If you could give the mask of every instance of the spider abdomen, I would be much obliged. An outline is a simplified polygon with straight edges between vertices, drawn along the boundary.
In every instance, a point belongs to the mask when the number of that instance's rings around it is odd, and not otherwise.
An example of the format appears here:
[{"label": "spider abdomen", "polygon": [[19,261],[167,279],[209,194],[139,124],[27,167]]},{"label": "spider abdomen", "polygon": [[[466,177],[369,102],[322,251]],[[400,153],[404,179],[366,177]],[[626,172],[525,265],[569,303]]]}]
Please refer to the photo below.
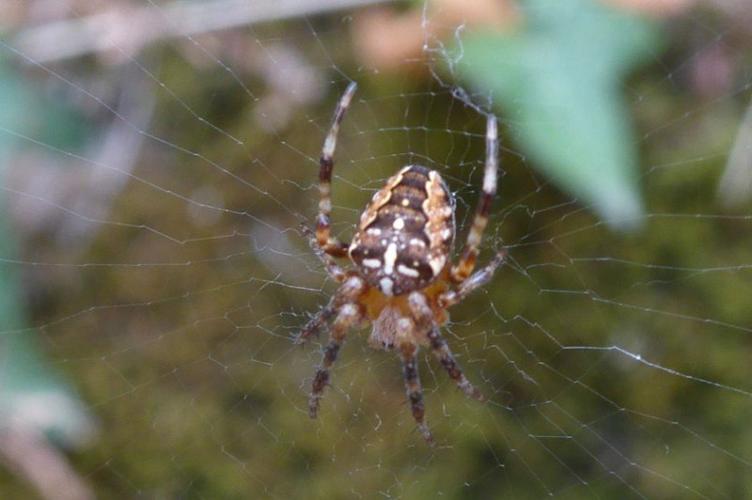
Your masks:
[{"label": "spider abdomen", "polygon": [[349,256],[359,269],[369,285],[379,288],[386,295],[400,295],[424,288],[437,278],[446,265],[454,237],[454,206],[452,196],[438,172],[418,165],[411,165],[403,168],[388,180],[385,186],[375,194],[361,216],[358,230],[349,248]]}]

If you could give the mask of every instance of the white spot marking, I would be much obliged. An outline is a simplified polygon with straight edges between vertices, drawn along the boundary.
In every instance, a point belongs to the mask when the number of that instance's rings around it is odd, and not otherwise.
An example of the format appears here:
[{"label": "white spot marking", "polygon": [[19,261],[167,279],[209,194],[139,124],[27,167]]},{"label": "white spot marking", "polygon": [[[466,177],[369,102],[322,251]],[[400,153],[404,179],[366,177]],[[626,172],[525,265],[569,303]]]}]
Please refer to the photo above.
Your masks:
[{"label": "white spot marking", "polygon": [[413,269],[404,265],[401,264],[397,266],[397,272],[406,276],[414,277],[418,277],[419,276],[419,272],[415,269]]},{"label": "white spot marking", "polygon": [[368,235],[377,237],[381,235],[382,232],[381,229],[377,228],[370,228],[366,231]]},{"label": "white spot marking", "polygon": [[412,321],[408,318],[403,317],[398,319],[395,326],[397,341],[409,341],[412,332],[414,328]]},{"label": "white spot marking", "polygon": [[353,304],[346,304],[344,305],[343,305],[340,313],[344,316],[355,317],[358,315],[358,311],[357,307]]},{"label": "white spot marking", "polygon": [[326,138],[325,143],[323,149],[323,156],[331,157],[336,147],[336,134],[330,133]]},{"label": "white spot marking", "polygon": [[386,277],[381,279],[379,283],[382,293],[389,296],[393,295],[393,282],[390,278],[386,278]]},{"label": "white spot marking", "polygon": [[437,257],[429,258],[429,264],[432,270],[434,276],[436,276],[440,273],[443,268],[445,263],[445,258],[442,256]]},{"label": "white spot marking", "polygon": [[412,292],[408,298],[409,303],[413,309],[424,309],[428,307],[428,305],[425,297],[422,293],[418,292]]},{"label": "white spot marking", "polygon": [[377,269],[377,268],[381,267],[381,262],[377,259],[364,259],[362,262],[363,265],[369,268]]},{"label": "white spot marking", "polygon": [[447,240],[451,237],[452,233],[451,229],[450,228],[446,228],[441,231],[441,236],[443,240]]},{"label": "white spot marking", "polygon": [[[497,185],[497,165],[498,159],[492,155],[489,159],[487,156],[487,167],[484,173],[483,187],[483,191],[488,194],[495,193]],[[493,117],[488,120],[487,127],[487,143],[495,143],[498,138],[497,123],[495,117]],[[490,149],[495,152],[496,152],[497,147],[495,147]]]},{"label": "white spot marking", "polygon": [[408,198],[403,198],[402,202],[401,203],[402,206],[405,207],[409,206],[410,203]]},{"label": "white spot marking", "polygon": [[388,240],[387,239],[384,239],[380,240],[381,245],[383,246],[387,246],[388,242]]},{"label": "white spot marking", "polygon": [[345,282],[345,286],[352,289],[357,290],[362,288],[363,286],[362,280],[360,278],[354,276],[350,278]]},{"label": "white spot marking", "polygon": [[392,275],[397,256],[397,247],[395,243],[390,243],[387,248],[384,255],[384,273],[387,275]]},{"label": "white spot marking", "polygon": [[416,238],[414,238],[409,241],[410,245],[425,247],[426,245],[424,241],[420,239]]},{"label": "white spot marking", "polygon": [[497,172],[495,168],[488,168],[485,173],[484,177],[483,186],[483,191],[486,193],[493,193],[496,191],[497,181]]},{"label": "white spot marking", "polygon": [[400,231],[405,227],[405,223],[403,218],[396,218],[393,223],[393,227],[396,231]]},{"label": "white spot marking", "polygon": [[479,246],[481,242],[481,232],[474,227],[472,227],[470,232],[468,236],[468,244],[472,246]]}]

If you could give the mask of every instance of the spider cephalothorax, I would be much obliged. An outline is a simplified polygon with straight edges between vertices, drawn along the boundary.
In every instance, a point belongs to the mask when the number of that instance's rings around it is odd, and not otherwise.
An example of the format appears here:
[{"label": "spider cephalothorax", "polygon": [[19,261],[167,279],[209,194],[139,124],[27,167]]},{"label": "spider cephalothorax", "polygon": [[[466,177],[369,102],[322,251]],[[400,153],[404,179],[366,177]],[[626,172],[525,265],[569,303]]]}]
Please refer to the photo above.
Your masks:
[{"label": "spider cephalothorax", "polygon": [[[315,235],[306,228],[312,247],[326,267],[329,274],[341,285],[330,301],[302,330],[298,341],[303,342],[333,319],[322,363],[315,375],[309,405],[310,417],[316,417],[322,392],[329,381],[329,373],[348,330],[369,321],[374,325],[369,340],[373,347],[387,349],[398,348],[401,355],[406,388],[413,415],[425,439],[432,443],[432,437],[425,422],[422,392],[417,369],[418,346],[429,346],[450,376],[468,396],[482,400],[482,395],[465,377],[438,328],[447,321],[446,309],[458,303],[471,292],[488,282],[505,257],[502,251],[484,268],[473,274],[481,239],[496,190],[498,144],[496,119],[492,114],[487,119],[486,156],[482,194],[458,265],[450,266],[449,259],[455,232],[453,197],[438,172],[419,165],[410,165],[401,169],[374,195],[361,216],[358,230],[349,246],[330,235],[331,198],[330,193],[334,151],[340,123],[356,89],[356,84],[351,82],[338,104],[331,129],[325,141],[320,162],[319,188],[321,197]],[[349,257],[355,266],[354,270],[344,271],[331,257]]]}]

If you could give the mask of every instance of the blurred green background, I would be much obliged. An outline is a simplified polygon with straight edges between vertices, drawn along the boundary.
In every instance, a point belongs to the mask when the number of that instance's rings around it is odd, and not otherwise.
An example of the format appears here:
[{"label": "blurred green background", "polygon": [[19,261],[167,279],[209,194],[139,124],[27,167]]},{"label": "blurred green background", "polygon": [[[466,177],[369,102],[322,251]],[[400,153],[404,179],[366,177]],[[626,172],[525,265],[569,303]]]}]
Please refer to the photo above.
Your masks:
[{"label": "blurred green background", "polygon": [[[749,9],[731,2],[570,0],[386,2],[111,2],[39,0],[0,6],[0,232],[0,491],[4,498],[389,498],[752,498],[752,432],[750,268],[752,160],[752,33]],[[481,260],[506,245],[511,259],[488,286],[454,309],[445,335],[467,374],[490,398],[484,405],[464,399],[427,352],[420,359],[429,423],[439,444],[429,449],[413,427],[396,355],[369,349],[366,330],[352,333],[339,357],[317,421],[307,418],[307,396],[324,337],[305,347],[292,345],[291,338],[334,290],[297,227],[315,218],[318,157],[337,98],[351,79],[360,85],[340,135],[334,184],[334,230],[347,240],[365,202],[399,166],[417,162],[440,171],[458,198],[457,226],[465,229],[479,192],[483,167],[485,112],[500,116],[503,173]]]}]

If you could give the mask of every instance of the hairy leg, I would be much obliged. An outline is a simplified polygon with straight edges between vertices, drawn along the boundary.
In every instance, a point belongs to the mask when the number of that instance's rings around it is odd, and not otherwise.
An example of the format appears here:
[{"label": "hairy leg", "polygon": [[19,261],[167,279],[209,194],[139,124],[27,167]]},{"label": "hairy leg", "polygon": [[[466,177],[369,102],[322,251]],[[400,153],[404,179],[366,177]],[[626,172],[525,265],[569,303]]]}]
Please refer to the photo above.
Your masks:
[{"label": "hairy leg", "polygon": [[330,369],[336,360],[338,353],[345,338],[347,331],[357,325],[362,320],[362,315],[359,309],[355,304],[348,303],[341,306],[336,318],[332,324],[329,341],[324,350],[322,362],[315,374],[312,386],[312,390],[309,400],[309,417],[316,418],[321,397],[326,386],[328,385],[330,377]]},{"label": "hairy leg", "polygon": [[312,335],[318,334],[321,329],[327,323],[336,315],[344,304],[355,303],[359,297],[365,290],[366,286],[362,279],[351,274],[340,287],[327,305],[322,308],[316,315],[312,317],[304,327],[296,338],[295,343],[301,344],[306,342]]},{"label": "hairy leg", "polygon": [[336,296],[330,299],[329,303],[316,313],[303,327],[300,332],[295,338],[294,343],[299,344],[304,344],[314,334],[318,335],[322,328],[336,315],[338,307]]},{"label": "hairy leg", "polygon": [[484,401],[486,397],[467,379],[462,370],[456,361],[448,345],[441,335],[438,327],[434,325],[428,332],[428,338],[433,352],[452,380],[456,383],[457,387],[463,391],[466,396],[480,401]]},{"label": "hairy leg", "polygon": [[433,313],[427,302],[426,296],[419,292],[414,292],[409,295],[408,301],[411,311],[416,320],[419,331],[425,332],[434,355],[439,361],[450,377],[456,384],[467,396],[477,400],[484,400],[484,396],[466,377],[454,357],[447,343],[441,335],[439,328],[433,321]]},{"label": "hairy leg", "polygon": [[408,401],[410,402],[412,415],[416,422],[419,430],[424,438],[429,444],[433,444],[433,437],[425,421],[425,409],[423,399],[423,394],[418,372],[417,359],[417,347],[413,344],[404,344],[401,348],[401,353],[403,369],[403,373]]},{"label": "hairy leg", "polygon": [[335,111],[331,128],[325,140],[320,159],[319,180],[319,189],[320,193],[319,210],[316,227],[316,236],[318,244],[326,253],[340,257],[346,256],[348,245],[339,241],[331,236],[331,229],[330,216],[332,207],[331,196],[331,182],[334,163],[333,157],[336,145],[340,124],[356,90],[357,86],[356,82],[351,82],[342,96]]},{"label": "hairy leg", "polygon": [[488,222],[488,218],[492,202],[496,194],[498,169],[498,137],[496,117],[490,114],[487,121],[486,142],[486,158],[482,191],[464,249],[458,264],[451,268],[451,278],[457,283],[463,282],[474,270],[482,237]]},{"label": "hairy leg", "polygon": [[450,307],[460,302],[472,292],[488,283],[498,268],[504,263],[507,254],[506,250],[500,250],[494,257],[491,262],[461,283],[458,289],[446,292],[439,297],[439,303],[441,307]]},{"label": "hairy leg", "polygon": [[346,273],[323,248],[319,244],[315,234],[306,224],[301,224],[301,229],[305,236],[308,238],[310,247],[323,264],[324,265],[329,276],[337,282],[341,282],[346,278]]},{"label": "hairy leg", "polygon": [[424,438],[429,444],[433,444],[433,437],[425,421],[425,411],[422,387],[420,381],[418,369],[418,360],[417,356],[418,348],[414,342],[415,324],[407,318],[401,318],[397,323],[397,336],[399,343],[406,393],[408,400],[410,404],[413,417],[417,424],[419,430]]}]

